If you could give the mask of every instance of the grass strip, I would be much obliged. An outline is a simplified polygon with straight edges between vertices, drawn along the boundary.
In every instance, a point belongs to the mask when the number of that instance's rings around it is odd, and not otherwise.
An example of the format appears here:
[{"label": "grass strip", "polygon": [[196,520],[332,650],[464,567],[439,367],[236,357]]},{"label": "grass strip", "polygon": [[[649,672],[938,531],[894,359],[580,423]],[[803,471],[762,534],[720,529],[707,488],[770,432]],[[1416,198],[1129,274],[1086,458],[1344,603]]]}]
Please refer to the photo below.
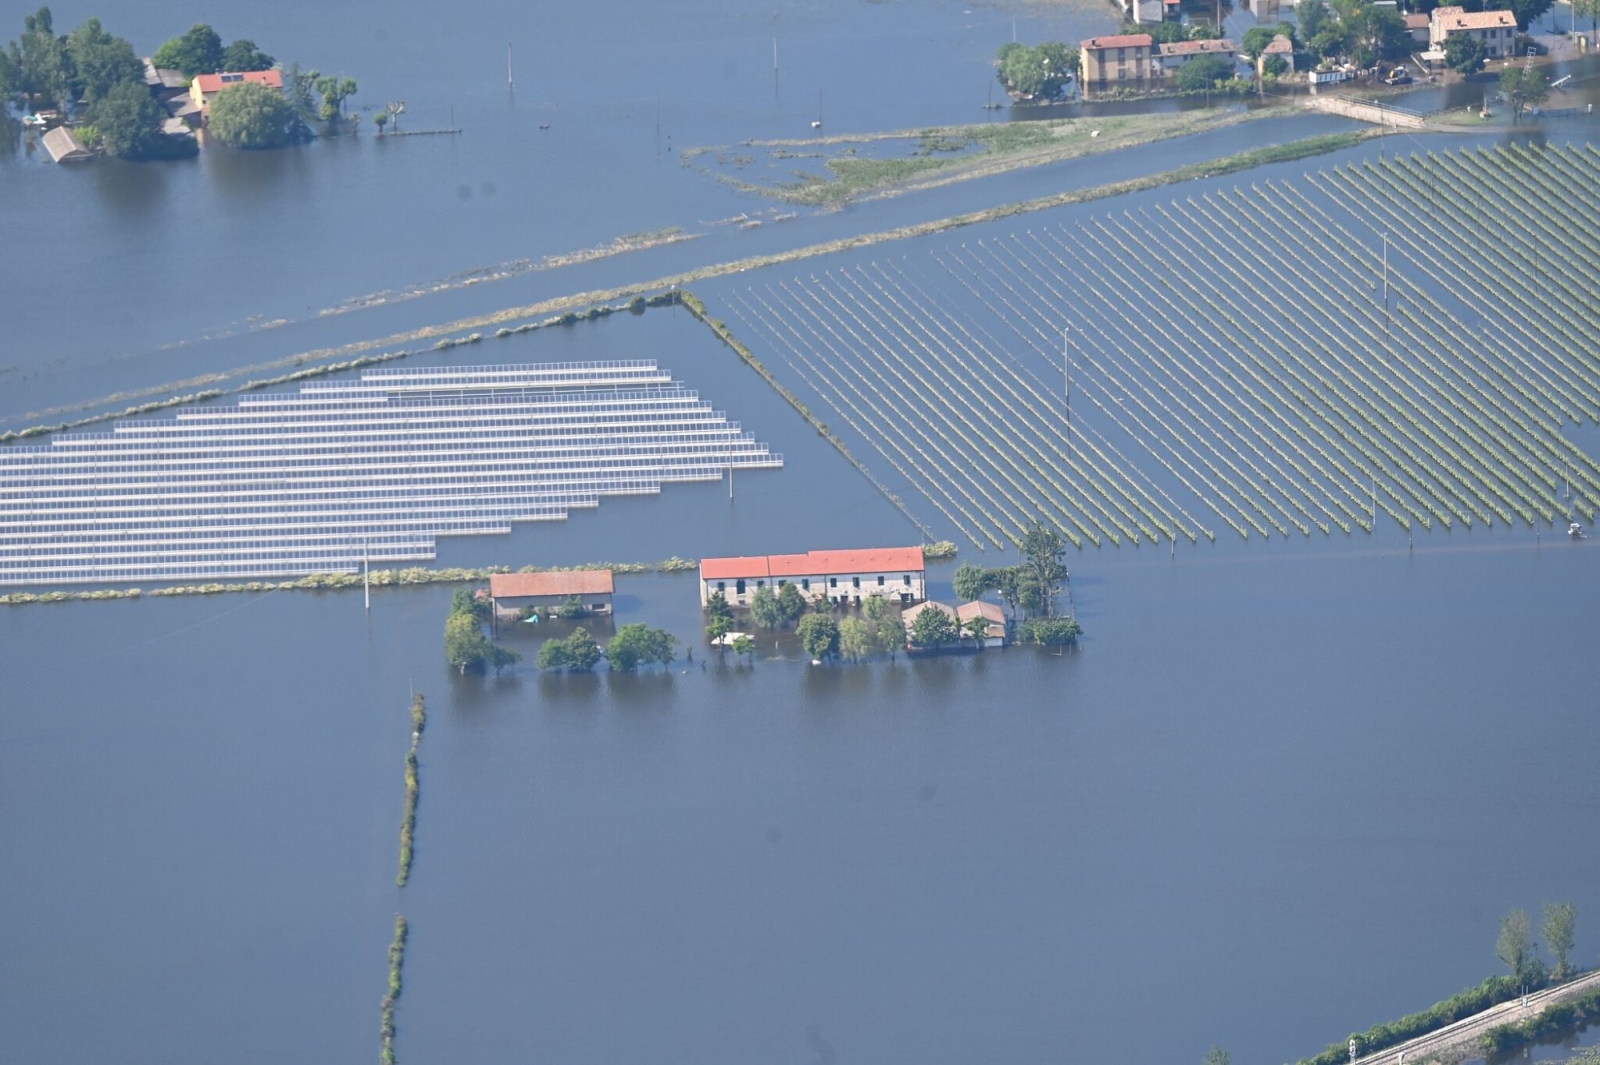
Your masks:
[{"label": "grass strip", "polygon": [[413,858],[416,812],[419,793],[419,770],[417,754],[422,732],[426,722],[425,698],[419,693],[414,693],[411,711],[413,733],[406,759],[405,784],[405,801],[400,833],[399,866],[396,881],[398,887],[404,888],[408,881]]},{"label": "grass strip", "polygon": [[403,986],[402,974],[406,944],[409,932],[407,921],[403,914],[396,914],[393,937],[388,953],[389,959],[388,990],[381,1003],[380,1049],[380,1062],[384,1065],[393,1065],[397,1061],[394,1049],[395,1026],[394,1019],[395,1005],[402,992]]}]

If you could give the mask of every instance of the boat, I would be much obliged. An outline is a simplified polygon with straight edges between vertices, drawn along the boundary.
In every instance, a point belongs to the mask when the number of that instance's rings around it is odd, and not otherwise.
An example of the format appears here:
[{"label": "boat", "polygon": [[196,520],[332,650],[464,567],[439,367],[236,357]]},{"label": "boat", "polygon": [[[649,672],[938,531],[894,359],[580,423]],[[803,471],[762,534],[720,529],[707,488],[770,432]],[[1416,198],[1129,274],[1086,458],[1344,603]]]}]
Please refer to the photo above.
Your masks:
[{"label": "boat", "polygon": [[1569,524],[1568,534],[1571,538],[1576,540],[1586,538],[1586,534],[1580,523],[1574,521]]}]

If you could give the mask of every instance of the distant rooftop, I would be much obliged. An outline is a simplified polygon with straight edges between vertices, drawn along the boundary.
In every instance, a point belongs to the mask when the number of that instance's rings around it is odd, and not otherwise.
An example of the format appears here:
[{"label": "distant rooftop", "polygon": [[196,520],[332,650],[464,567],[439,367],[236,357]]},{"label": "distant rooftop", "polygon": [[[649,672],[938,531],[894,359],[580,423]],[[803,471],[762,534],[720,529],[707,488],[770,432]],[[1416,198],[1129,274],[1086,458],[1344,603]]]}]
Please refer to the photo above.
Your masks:
[{"label": "distant rooftop", "polygon": [[281,71],[274,69],[265,71],[233,72],[198,75],[195,81],[203,93],[215,93],[234,84],[252,82],[266,85],[273,88],[282,89],[283,83]]},{"label": "distant rooftop", "polygon": [[1446,31],[1459,29],[1470,30],[1517,26],[1514,14],[1508,10],[1499,10],[1475,12],[1467,12],[1460,6],[1435,8],[1432,14],[1435,21],[1441,24]]},{"label": "distant rooftop", "polygon": [[1108,48],[1131,47],[1149,47],[1154,43],[1151,34],[1125,34],[1092,38],[1081,41],[1081,48],[1096,50]]}]

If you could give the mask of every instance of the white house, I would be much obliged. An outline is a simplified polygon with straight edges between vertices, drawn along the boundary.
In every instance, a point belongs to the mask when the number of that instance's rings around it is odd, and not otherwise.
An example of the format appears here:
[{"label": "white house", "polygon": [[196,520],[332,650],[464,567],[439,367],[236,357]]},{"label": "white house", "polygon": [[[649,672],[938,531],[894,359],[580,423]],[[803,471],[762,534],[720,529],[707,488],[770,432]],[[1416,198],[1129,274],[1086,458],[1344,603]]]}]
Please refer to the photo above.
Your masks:
[{"label": "white house", "polygon": [[700,598],[704,606],[712,594],[721,592],[732,606],[747,606],[757,589],[770,586],[775,591],[785,584],[795,584],[806,599],[825,593],[834,604],[859,606],[866,597],[880,596],[905,605],[925,599],[925,562],[921,547],[813,551],[797,554],[703,559],[700,565]]}]

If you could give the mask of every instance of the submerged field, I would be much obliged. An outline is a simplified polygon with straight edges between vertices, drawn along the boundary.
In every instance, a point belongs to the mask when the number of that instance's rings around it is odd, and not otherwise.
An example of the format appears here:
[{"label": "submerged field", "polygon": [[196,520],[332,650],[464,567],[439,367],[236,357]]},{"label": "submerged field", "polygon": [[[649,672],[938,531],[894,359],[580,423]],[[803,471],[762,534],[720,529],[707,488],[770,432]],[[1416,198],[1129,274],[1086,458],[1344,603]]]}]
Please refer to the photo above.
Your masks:
[{"label": "submerged field", "polygon": [[[1388,520],[1407,530],[1556,525],[1594,517],[1600,466],[1562,433],[1600,416],[1600,365],[1594,353],[1600,223],[1563,205],[1592,202],[1600,187],[1600,153],[1586,146],[1560,149],[1510,147],[1382,160],[1087,219],[1087,224],[990,234],[911,255],[744,285],[725,294],[729,321],[757,355],[791,374],[888,469],[975,547],[1009,547],[1026,521],[1042,512],[1077,546],[1352,533]],[[1463,220],[1462,198],[1471,196],[1475,220]]]}]

